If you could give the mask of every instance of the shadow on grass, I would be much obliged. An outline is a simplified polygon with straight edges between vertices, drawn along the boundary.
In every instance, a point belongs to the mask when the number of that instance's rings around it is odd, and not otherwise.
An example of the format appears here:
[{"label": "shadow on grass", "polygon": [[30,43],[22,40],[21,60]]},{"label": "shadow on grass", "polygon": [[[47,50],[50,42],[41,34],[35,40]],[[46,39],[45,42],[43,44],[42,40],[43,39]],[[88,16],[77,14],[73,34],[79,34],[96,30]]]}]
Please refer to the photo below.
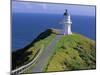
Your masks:
[{"label": "shadow on grass", "polygon": [[[52,34],[52,30],[50,29],[48,29],[46,30],[39,35],[38,37],[25,47],[21,49],[15,50],[17,51],[12,52],[12,70],[18,67],[28,63],[29,61],[29,57],[27,56],[32,55],[32,51],[27,51],[30,47],[34,46],[35,43],[39,41],[44,39]],[[28,61],[28,62],[27,63],[27,61]]]}]

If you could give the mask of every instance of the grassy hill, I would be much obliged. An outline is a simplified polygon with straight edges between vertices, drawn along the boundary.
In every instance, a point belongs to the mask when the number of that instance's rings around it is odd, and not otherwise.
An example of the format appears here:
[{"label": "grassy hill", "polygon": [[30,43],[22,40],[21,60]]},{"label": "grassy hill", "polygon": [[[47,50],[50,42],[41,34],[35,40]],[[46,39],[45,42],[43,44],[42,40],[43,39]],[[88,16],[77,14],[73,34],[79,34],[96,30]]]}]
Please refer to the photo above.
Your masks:
[{"label": "grassy hill", "polygon": [[87,38],[81,35],[77,34],[73,34],[71,35],[67,35],[62,37],[56,44],[54,48],[55,52],[52,56],[53,57],[50,57],[43,70],[45,72],[58,71],[73,70],[78,70],[91,69],[95,69],[96,67],[96,50],[95,50],[96,48],[95,43],[94,41]]},{"label": "grassy hill", "polygon": [[55,38],[56,34],[53,33],[51,29],[47,29],[47,30],[43,32],[38,36],[37,37],[37,38],[30,43],[30,44],[23,48],[15,51],[16,52],[12,52],[12,69],[15,69],[19,67],[28,63],[34,59],[37,54],[41,49],[42,46],[44,46],[44,48]]},{"label": "grassy hill", "polygon": [[[71,34],[73,35],[69,35],[61,36],[63,37],[59,40],[58,41],[54,47],[54,49],[53,47],[54,53],[52,55],[45,64],[46,64],[43,69],[43,72],[58,71],[72,70],[89,69],[95,69],[96,67],[96,56],[95,41],[91,40],[90,39],[78,34]],[[34,40],[28,45],[27,46],[12,53],[12,69],[14,69],[26,64],[32,60],[34,59],[37,54],[41,49],[41,46],[44,45],[44,49],[48,46],[51,41],[55,38],[57,34],[54,33],[51,29],[47,29],[47,30],[43,32]]]}]

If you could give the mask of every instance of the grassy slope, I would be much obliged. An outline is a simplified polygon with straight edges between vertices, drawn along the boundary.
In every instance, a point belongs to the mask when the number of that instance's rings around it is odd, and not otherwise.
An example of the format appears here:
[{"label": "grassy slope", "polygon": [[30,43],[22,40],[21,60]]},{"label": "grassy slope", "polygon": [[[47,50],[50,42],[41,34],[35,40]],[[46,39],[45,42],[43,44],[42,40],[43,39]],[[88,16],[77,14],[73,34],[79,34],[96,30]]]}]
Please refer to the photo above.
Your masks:
[{"label": "grassy slope", "polygon": [[53,71],[57,71],[72,70],[87,69],[95,69],[96,67],[96,57],[95,53],[96,55],[95,47],[95,43],[94,41],[87,38],[81,35],[77,34],[72,34],[74,35],[63,36],[57,43],[54,48],[55,52],[53,55],[48,61],[46,65],[43,70],[43,71],[48,72]]},{"label": "grassy slope", "polygon": [[12,69],[14,69],[26,64],[32,60],[33,60],[33,59],[39,51],[40,50],[42,45],[44,45],[45,48],[54,38],[55,38],[56,34],[53,34],[51,29],[49,29],[47,30],[42,33],[34,40],[27,46],[26,47],[19,50],[17,50],[17,51],[12,53]]}]

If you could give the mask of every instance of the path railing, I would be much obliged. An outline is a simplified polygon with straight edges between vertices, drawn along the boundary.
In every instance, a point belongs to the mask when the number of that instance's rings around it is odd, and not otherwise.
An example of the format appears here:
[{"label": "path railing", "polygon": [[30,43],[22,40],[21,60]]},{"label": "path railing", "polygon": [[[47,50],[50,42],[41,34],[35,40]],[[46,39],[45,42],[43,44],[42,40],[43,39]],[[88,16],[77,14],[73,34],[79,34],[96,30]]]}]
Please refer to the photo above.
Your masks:
[{"label": "path railing", "polygon": [[34,64],[39,57],[42,52],[44,48],[44,45],[42,45],[41,48],[36,56],[32,61],[27,64],[16,69],[12,71],[11,72],[12,75],[17,75],[23,73],[23,71],[24,71],[30,66]]}]

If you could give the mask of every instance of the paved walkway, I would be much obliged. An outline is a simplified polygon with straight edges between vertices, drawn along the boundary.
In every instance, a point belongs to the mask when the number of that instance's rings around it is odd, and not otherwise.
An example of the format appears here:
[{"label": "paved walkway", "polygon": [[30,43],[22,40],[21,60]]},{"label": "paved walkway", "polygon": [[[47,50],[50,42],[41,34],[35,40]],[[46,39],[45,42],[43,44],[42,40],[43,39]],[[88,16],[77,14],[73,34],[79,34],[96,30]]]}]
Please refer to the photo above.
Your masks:
[{"label": "paved walkway", "polygon": [[32,70],[33,73],[38,72],[42,72],[43,68],[46,63],[46,62],[48,59],[53,53],[53,47],[56,43],[61,37],[63,35],[58,35],[55,37],[56,38],[51,41],[51,42],[43,52],[38,59],[36,64]]}]

